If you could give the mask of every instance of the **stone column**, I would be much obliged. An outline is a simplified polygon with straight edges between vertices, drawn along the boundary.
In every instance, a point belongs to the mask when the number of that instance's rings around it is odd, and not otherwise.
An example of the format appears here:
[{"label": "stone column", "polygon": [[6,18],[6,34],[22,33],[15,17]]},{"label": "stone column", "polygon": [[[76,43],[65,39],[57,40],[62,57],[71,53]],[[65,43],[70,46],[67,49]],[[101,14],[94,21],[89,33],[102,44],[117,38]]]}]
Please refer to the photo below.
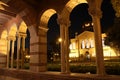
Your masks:
[{"label": "stone column", "polygon": [[100,9],[102,0],[94,0],[92,3],[91,1],[89,6],[90,6],[89,12],[91,13],[93,21],[94,35],[95,39],[95,43],[96,55],[97,69],[97,74],[102,75],[106,74],[105,73],[104,62],[103,51],[102,42],[101,27],[100,23],[101,11]]},{"label": "stone column", "polygon": [[19,61],[20,57],[20,47],[21,37],[18,33],[17,38],[17,69],[19,69],[20,63],[20,59]]},{"label": "stone column", "polygon": [[69,27],[70,26],[66,25],[65,30],[65,45],[64,43],[65,47],[65,58],[66,62],[65,60],[66,64],[66,73],[69,73],[70,72],[69,67],[69,50],[70,52],[69,47],[69,42],[70,44],[69,39]]},{"label": "stone column", "polygon": [[10,55],[10,41],[8,37],[7,46],[7,68],[9,68],[9,63],[10,63],[9,59]]},{"label": "stone column", "polygon": [[30,31],[33,32],[35,33],[33,34],[31,32],[30,46],[30,70],[32,71],[39,72],[43,72],[47,71],[47,32],[48,28],[43,26],[39,26],[38,34],[35,34],[37,32],[32,31],[34,30],[34,27],[29,28]]},{"label": "stone column", "polygon": [[21,56],[22,54],[21,59],[21,68],[24,68],[24,64],[25,54],[25,42],[26,34],[24,33],[20,33],[20,34],[22,37],[22,51]]},{"label": "stone column", "polygon": [[69,23],[65,22],[64,23],[64,19],[60,17],[58,20],[58,22],[60,25],[60,37],[62,38],[61,47],[61,73],[69,73],[70,72],[69,67]]},{"label": "stone column", "polygon": [[12,45],[11,56],[11,68],[13,68],[14,58],[14,40],[15,42],[14,38],[12,41]]},{"label": "stone column", "polygon": [[61,72],[64,73],[66,72],[65,61],[65,51],[64,53],[65,49],[64,51],[65,47],[64,45],[65,43],[65,33],[64,35],[65,31],[65,25],[60,24],[60,36],[62,40],[61,45],[61,52],[60,50],[61,54]]}]

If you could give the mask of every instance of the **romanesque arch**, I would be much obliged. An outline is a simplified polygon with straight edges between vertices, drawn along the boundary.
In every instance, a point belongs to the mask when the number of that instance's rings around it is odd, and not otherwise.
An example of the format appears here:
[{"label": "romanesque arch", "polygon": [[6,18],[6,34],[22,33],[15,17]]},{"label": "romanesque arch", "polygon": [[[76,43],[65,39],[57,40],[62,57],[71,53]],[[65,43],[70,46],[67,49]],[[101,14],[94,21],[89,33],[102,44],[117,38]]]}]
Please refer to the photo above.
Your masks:
[{"label": "romanesque arch", "polygon": [[88,3],[87,2],[86,0],[78,0],[76,1],[70,0],[65,6],[63,9],[63,10],[60,15],[59,17],[58,15],[58,22],[60,25],[60,35],[63,41],[62,40],[61,47],[61,66],[62,64],[61,68],[61,72],[65,73],[63,72],[69,73],[69,36],[68,38],[69,34],[69,29],[68,28],[70,25],[70,19],[69,21],[70,17],[70,13],[72,12],[73,8],[80,4],[84,3]]},{"label": "romanesque arch", "polygon": [[7,32],[8,31],[4,30],[3,31],[0,38],[0,67],[6,67],[6,64],[7,60],[6,62],[7,49]]},{"label": "romanesque arch", "polygon": [[[69,18],[70,14],[74,7],[78,5],[78,4],[87,3],[87,1],[85,0],[79,0],[75,1],[71,0],[65,5],[65,7],[62,12],[59,18],[60,29],[61,31],[60,30],[61,35],[60,33],[62,40],[63,38],[63,42],[61,43],[61,47],[65,49],[63,49],[61,50],[62,56],[62,61],[61,61],[63,66],[61,67],[63,68],[61,68],[63,72],[69,72],[69,56],[68,52],[69,54],[69,48],[68,50],[69,43],[68,32],[69,32],[68,28],[70,24],[70,22]],[[100,4],[95,4],[95,2],[93,2],[93,3],[88,0],[88,2],[90,9],[89,7],[89,12],[91,13],[93,20],[94,25],[93,26],[95,34],[95,39],[96,49],[97,59],[96,63],[97,61],[97,73],[103,75],[104,75],[105,72],[104,69],[103,52],[102,45],[101,36],[98,35],[101,35],[100,20],[100,12],[101,14],[100,9],[101,3],[102,1],[100,0],[99,3]],[[93,5],[97,7],[95,8],[94,10]],[[66,53],[68,54],[65,54]],[[64,57],[65,56],[67,57]]]},{"label": "romanesque arch", "polygon": [[49,10],[46,10],[43,14],[40,19],[40,25],[38,27],[39,29],[37,34],[35,35],[34,33],[36,32],[35,28],[33,31],[32,27],[29,28],[31,36],[30,43],[31,41],[30,46],[30,51],[31,49],[30,54],[30,70],[39,71],[46,71],[47,70],[46,65],[47,67],[47,31],[48,29],[47,25],[48,27],[48,22],[51,16],[56,13],[56,11],[52,9],[47,9]]}]

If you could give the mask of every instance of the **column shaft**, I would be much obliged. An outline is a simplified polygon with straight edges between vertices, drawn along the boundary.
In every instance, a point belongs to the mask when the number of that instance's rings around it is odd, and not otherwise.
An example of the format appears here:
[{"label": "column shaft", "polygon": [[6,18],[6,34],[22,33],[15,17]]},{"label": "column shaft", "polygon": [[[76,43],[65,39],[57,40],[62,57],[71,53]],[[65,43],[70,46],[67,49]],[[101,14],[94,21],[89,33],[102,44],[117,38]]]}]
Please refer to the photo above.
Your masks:
[{"label": "column shaft", "polygon": [[14,58],[14,40],[12,40],[12,45],[11,56],[11,68],[13,68]]},{"label": "column shaft", "polygon": [[17,41],[17,69],[19,69],[19,67],[20,63],[19,65],[20,59],[19,61],[20,55],[20,44],[21,40],[20,42],[21,38],[22,37],[18,36]]},{"label": "column shaft", "polygon": [[95,44],[96,53],[97,61],[96,59],[97,65],[97,74],[104,75],[105,74],[104,61],[103,53],[102,40],[101,31],[100,22],[100,18],[97,16],[93,16],[94,28]]},{"label": "column shaft", "polygon": [[64,27],[66,26],[62,25],[60,27],[60,37],[62,38],[61,47],[61,72],[64,73],[65,73],[66,68],[65,67],[65,51],[64,53],[65,49],[64,51],[65,47],[64,45],[65,41],[65,33],[64,35],[65,31]]},{"label": "column shaft", "polygon": [[69,73],[70,72],[69,67],[69,29],[67,25],[65,28],[64,26],[65,30],[65,54],[66,66],[66,73]]},{"label": "column shaft", "polygon": [[21,68],[25,67],[24,66],[24,62],[25,54],[25,36],[23,36],[22,39],[22,51],[21,64]]},{"label": "column shaft", "polygon": [[8,40],[7,47],[7,68],[9,68],[9,61],[10,53],[9,55],[10,51],[10,40]]}]

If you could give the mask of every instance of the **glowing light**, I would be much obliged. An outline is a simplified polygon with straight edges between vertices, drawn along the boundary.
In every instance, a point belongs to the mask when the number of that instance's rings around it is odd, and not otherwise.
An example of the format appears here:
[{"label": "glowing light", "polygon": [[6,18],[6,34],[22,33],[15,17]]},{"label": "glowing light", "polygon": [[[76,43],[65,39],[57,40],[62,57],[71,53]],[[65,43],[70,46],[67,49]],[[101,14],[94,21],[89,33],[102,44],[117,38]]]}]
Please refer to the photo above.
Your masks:
[{"label": "glowing light", "polygon": [[30,58],[30,55],[28,55],[24,56],[28,59]]},{"label": "glowing light", "polygon": [[62,38],[59,38],[58,41],[61,42],[62,42]]}]

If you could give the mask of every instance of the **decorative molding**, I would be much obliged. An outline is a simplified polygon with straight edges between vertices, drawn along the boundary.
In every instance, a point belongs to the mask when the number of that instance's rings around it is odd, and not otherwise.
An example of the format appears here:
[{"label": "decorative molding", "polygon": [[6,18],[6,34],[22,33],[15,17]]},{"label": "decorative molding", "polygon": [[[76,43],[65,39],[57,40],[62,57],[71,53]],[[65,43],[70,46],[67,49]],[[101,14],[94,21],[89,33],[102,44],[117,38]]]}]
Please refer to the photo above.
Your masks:
[{"label": "decorative molding", "polygon": [[48,30],[48,28],[47,27],[43,27],[39,26],[39,29],[44,31],[47,32]]}]

